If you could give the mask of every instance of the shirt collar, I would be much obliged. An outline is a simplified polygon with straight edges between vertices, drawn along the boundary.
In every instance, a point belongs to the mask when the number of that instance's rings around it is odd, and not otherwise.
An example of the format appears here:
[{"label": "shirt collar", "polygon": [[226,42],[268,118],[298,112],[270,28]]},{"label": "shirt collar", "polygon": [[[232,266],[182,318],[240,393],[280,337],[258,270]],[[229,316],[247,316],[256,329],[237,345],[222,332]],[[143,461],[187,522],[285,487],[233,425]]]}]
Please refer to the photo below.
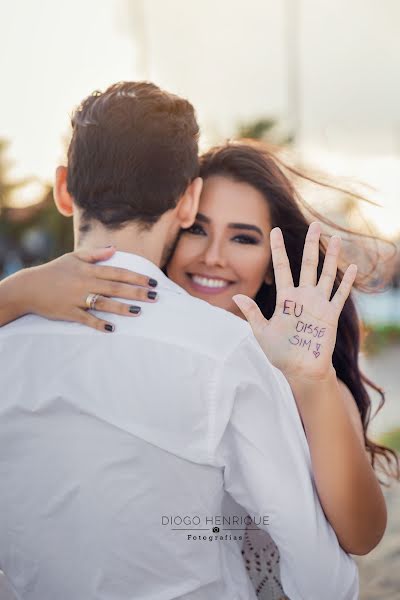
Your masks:
[{"label": "shirt collar", "polygon": [[158,281],[157,289],[167,289],[176,293],[187,294],[188,292],[170,280],[156,264],[142,256],[130,253],[120,251],[116,251],[112,257],[106,261],[102,261],[97,264],[109,266],[114,266],[127,269],[131,271],[151,277]]}]

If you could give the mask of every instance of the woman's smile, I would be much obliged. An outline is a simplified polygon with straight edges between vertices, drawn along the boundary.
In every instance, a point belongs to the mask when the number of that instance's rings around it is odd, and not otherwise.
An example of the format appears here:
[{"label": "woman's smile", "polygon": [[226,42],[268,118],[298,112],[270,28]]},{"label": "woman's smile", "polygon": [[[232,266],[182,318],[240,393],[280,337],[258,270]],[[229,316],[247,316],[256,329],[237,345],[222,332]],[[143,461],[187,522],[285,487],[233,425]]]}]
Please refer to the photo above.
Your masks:
[{"label": "woman's smile", "polygon": [[227,290],[234,282],[220,277],[216,277],[211,275],[206,274],[190,273],[186,273],[187,276],[190,282],[190,285],[193,289],[205,294],[217,294]]}]

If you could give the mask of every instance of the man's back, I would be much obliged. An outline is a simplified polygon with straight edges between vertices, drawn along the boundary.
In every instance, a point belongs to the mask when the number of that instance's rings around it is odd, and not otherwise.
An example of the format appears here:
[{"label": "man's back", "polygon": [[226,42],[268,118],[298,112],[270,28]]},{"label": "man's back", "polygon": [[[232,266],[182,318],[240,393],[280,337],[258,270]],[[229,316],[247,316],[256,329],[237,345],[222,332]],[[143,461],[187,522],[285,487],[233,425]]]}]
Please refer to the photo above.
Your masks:
[{"label": "man's back", "polygon": [[[73,323],[49,322],[30,315],[3,329],[0,335],[0,358],[3,368],[0,408],[0,476],[3,485],[0,500],[0,565],[21,600],[151,599],[230,600],[255,598],[242,561],[239,546],[224,524],[217,535],[212,530],[219,515],[225,488],[250,513],[272,515],[271,531],[282,548],[283,578],[292,592],[292,600],[317,598],[324,576],[300,571],[318,567],[317,543],[326,544],[328,565],[319,566],[335,573],[334,584],[347,592],[338,597],[334,586],[331,598],[354,598],[355,570],[338,546],[331,528],[325,521],[310,479],[307,447],[294,402],[264,357],[256,356],[246,322],[195,299],[161,276],[160,299],[155,305],[145,305],[140,319],[115,318],[116,333],[105,335]],[[118,253],[113,263],[160,279],[156,266],[137,256]],[[241,346],[246,346],[262,364],[255,367]],[[309,527],[310,552],[300,551]],[[284,433],[290,436],[288,452],[284,447]],[[237,538],[246,525],[237,523]],[[292,491],[297,492],[298,513]],[[272,389],[277,399],[267,396]],[[315,575],[316,583],[307,583]]]},{"label": "man's back", "polygon": [[[3,329],[0,340],[3,375],[1,404],[0,475],[4,485],[0,500],[1,566],[22,599],[152,598],[219,598],[252,597],[237,595],[230,589],[224,565],[225,555],[219,542],[188,540],[188,535],[212,534],[211,525],[205,525],[205,518],[221,514],[223,471],[210,463],[210,399],[214,396],[212,388],[221,361],[229,350],[229,344],[249,333],[246,326],[234,317],[191,298],[171,283],[166,290],[161,287],[159,303],[144,306],[141,319],[115,319],[116,331],[111,337],[76,324],[46,321],[30,315]],[[142,261],[134,257],[139,269]],[[200,589],[199,595],[189,593]]]}]

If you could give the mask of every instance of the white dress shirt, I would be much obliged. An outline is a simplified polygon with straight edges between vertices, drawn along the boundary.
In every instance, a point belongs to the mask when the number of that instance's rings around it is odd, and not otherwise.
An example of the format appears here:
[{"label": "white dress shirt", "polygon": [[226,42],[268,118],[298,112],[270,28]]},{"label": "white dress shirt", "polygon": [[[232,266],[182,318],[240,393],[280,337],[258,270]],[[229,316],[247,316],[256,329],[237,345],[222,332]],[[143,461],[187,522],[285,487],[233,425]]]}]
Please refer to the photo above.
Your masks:
[{"label": "white dress shirt", "polygon": [[245,321],[192,297],[168,279],[153,263],[139,256],[119,252],[108,262],[158,279],[159,300],[153,304],[142,303],[142,314],[138,319],[99,314],[117,324],[115,333],[102,333],[75,323],[50,321],[30,314],[0,329],[1,396],[0,401],[0,564],[18,600],[252,600],[256,597],[246,572],[238,541],[246,525],[242,523],[220,525],[220,533],[211,532],[221,521],[223,499],[226,493],[270,533],[280,549],[282,585],[291,600],[356,600],[359,581],[354,561],[340,547],[334,532],[324,517],[313,482],[309,450],[292,393],[283,375],[267,361]]}]

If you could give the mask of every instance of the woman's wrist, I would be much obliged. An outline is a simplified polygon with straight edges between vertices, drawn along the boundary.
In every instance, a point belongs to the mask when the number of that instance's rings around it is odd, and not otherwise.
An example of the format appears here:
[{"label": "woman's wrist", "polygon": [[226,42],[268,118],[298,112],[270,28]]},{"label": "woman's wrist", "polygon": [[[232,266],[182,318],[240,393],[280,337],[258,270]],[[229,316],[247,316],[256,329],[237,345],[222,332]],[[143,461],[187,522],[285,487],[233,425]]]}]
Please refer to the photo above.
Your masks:
[{"label": "woman's wrist", "polygon": [[335,370],[332,363],[327,370],[317,376],[311,376],[306,373],[301,375],[297,374],[296,375],[288,373],[283,372],[290,384],[296,387],[296,388],[308,390],[314,389],[321,388],[321,386],[330,385],[337,379]]},{"label": "woman's wrist", "polygon": [[313,378],[309,378],[301,376],[291,377],[287,377],[288,382],[292,390],[304,427],[310,422],[314,420],[315,416],[320,411],[315,408],[319,405],[321,410],[324,404],[332,398],[337,396],[340,392],[335,369],[332,366],[323,377]]},{"label": "woman's wrist", "polygon": [[23,269],[0,282],[0,326],[4,325],[30,312],[29,292],[30,286],[30,271],[33,269]]}]

